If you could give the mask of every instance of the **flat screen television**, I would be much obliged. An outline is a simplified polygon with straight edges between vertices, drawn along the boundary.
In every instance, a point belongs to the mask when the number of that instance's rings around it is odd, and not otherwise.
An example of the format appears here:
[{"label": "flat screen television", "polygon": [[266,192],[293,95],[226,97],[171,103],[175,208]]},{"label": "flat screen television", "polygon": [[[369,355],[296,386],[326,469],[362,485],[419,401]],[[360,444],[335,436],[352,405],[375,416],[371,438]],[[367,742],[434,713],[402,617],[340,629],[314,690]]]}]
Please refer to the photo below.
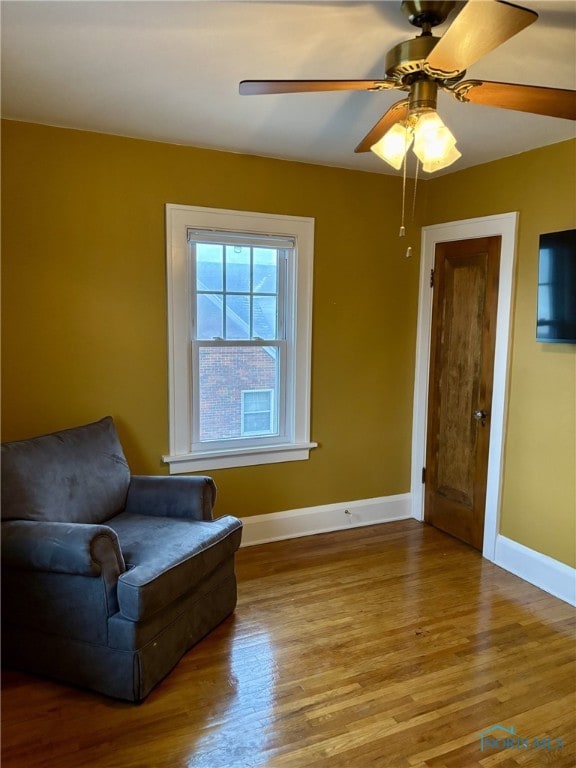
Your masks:
[{"label": "flat screen television", "polygon": [[576,229],[540,234],[539,252],[536,340],[540,342],[576,343]]}]

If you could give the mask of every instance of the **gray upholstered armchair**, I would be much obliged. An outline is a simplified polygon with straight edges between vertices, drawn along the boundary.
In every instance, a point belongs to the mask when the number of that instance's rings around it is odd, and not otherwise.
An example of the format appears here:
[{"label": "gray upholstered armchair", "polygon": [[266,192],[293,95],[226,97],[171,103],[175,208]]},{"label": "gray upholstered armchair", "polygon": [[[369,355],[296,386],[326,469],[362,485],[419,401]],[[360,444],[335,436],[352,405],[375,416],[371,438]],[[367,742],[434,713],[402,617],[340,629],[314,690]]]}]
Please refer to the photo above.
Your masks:
[{"label": "gray upholstered armchair", "polygon": [[60,432],[2,445],[2,643],[3,664],[91,688],[117,698],[139,701],[174,667],[182,655],[234,610],[237,593],[233,559],[241,539],[241,522],[230,516],[212,519],[216,488],[210,477],[132,476],[110,416],[97,422]]}]

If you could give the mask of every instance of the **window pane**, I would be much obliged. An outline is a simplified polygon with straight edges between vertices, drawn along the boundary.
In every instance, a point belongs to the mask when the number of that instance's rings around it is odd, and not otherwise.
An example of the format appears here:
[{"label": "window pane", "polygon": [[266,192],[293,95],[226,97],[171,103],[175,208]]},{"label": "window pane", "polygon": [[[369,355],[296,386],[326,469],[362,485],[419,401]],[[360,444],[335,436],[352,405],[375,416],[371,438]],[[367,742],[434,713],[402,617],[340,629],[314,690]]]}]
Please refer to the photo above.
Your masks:
[{"label": "window pane", "polygon": [[253,301],[253,335],[265,339],[273,339],[277,338],[277,300],[275,296],[254,296]]},{"label": "window pane", "polygon": [[[271,419],[268,413],[255,413],[255,430],[250,429],[251,434],[277,435],[278,423],[276,404],[279,400],[278,393],[279,374],[278,369],[278,349],[269,347],[199,347],[199,371],[200,441],[224,440],[238,438],[245,436],[246,428],[242,432],[242,393],[246,390],[272,390],[273,394],[269,392],[268,408],[271,400],[273,411]],[[266,416],[265,425],[262,432],[257,431],[262,429],[261,414]]]},{"label": "window pane", "polygon": [[270,412],[263,412],[265,413],[251,414],[245,414],[244,419],[244,434],[261,435],[266,434],[270,434]]},{"label": "window pane", "polygon": [[202,339],[212,339],[223,336],[223,303],[221,294],[199,294],[197,302],[197,338]]},{"label": "window pane", "polygon": [[226,246],[226,292],[250,292],[250,247]]},{"label": "window pane", "polygon": [[216,244],[204,244],[198,243],[196,249],[196,270],[197,290],[204,291],[214,291],[218,292],[223,290],[223,246]]},{"label": "window pane", "polygon": [[271,396],[272,392],[269,390],[263,390],[259,391],[249,391],[243,393],[244,399],[244,411],[251,414],[263,411],[270,411],[271,407]]},{"label": "window pane", "polygon": [[277,249],[254,248],[253,253],[253,293],[277,293]]},{"label": "window pane", "polygon": [[250,316],[250,300],[249,296],[226,295],[226,339],[251,339]]}]

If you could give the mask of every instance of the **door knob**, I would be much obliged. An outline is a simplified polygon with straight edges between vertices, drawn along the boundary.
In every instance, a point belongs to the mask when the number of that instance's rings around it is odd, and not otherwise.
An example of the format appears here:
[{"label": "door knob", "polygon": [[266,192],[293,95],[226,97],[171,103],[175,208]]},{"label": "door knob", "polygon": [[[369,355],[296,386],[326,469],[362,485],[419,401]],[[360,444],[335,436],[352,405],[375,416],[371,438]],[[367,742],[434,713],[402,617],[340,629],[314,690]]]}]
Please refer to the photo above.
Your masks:
[{"label": "door knob", "polygon": [[483,410],[477,410],[473,412],[473,417],[476,421],[480,422],[482,426],[486,426],[487,412]]}]

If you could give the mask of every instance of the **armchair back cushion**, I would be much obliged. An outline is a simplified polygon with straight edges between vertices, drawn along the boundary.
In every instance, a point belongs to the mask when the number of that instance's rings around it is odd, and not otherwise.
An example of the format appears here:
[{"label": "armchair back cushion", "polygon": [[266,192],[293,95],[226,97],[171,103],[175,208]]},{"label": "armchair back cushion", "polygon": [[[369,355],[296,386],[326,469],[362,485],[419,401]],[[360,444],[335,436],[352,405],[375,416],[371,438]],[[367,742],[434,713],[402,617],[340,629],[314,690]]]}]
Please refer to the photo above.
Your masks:
[{"label": "armchair back cushion", "polygon": [[2,519],[99,524],[111,518],[124,508],[130,481],[130,471],[111,417],[106,417],[96,422],[30,439],[2,444]]}]

